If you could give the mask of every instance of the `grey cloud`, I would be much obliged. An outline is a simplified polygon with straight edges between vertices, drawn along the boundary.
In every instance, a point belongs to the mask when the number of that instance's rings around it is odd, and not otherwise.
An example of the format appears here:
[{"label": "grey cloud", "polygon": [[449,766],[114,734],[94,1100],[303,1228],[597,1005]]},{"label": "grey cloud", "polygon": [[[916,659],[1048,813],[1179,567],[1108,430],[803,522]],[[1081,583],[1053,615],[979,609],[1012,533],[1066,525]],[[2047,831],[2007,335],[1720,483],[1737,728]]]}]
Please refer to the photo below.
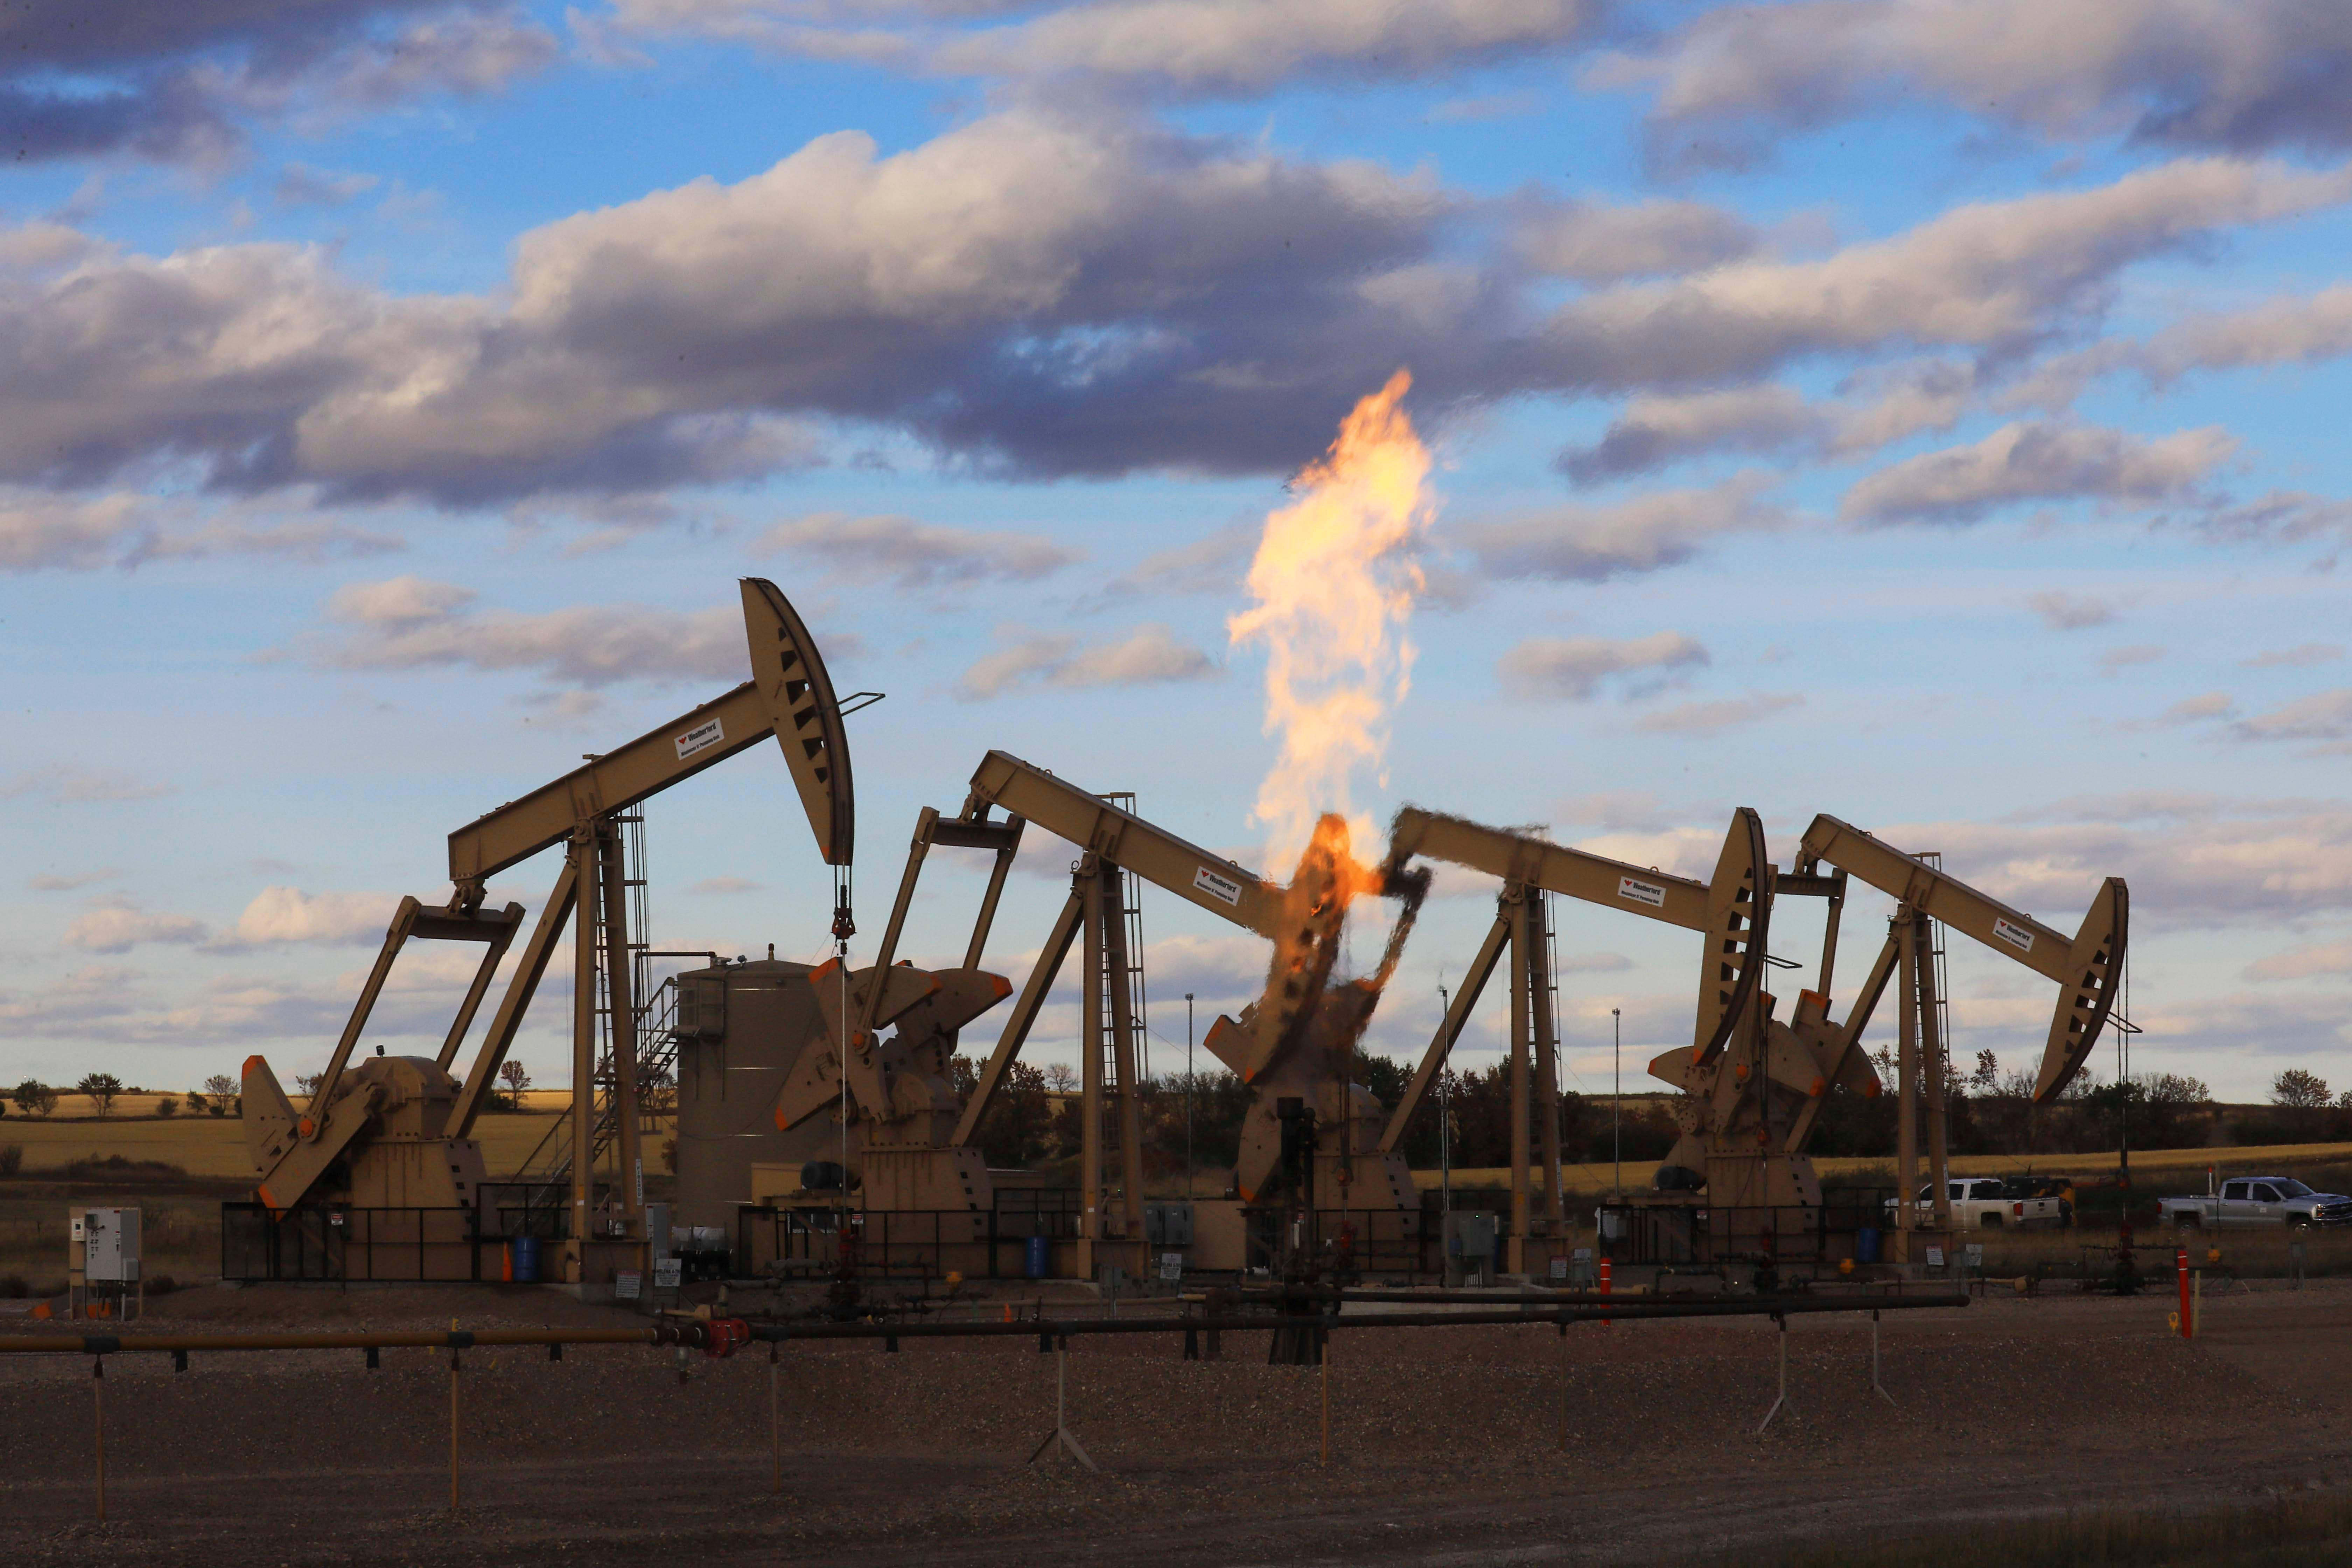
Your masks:
[{"label": "grey cloud", "polygon": [[2242,971],[2245,979],[2259,981],[2273,981],[2352,974],[2352,939],[2295,948],[2258,960]]},{"label": "grey cloud", "polygon": [[172,5],[90,6],[75,0],[20,0],[0,16],[0,140],[22,160],[122,153],[184,163],[216,163],[235,155],[247,121],[309,105],[334,112],[353,102],[378,106],[439,92],[482,93],[552,60],[554,37],[506,0],[175,0]]},{"label": "grey cloud", "polygon": [[154,798],[174,793],[175,785],[148,781],[121,770],[86,768],[68,764],[54,763],[18,773],[0,783],[0,799],[33,799],[62,804],[109,803]]},{"label": "grey cloud", "polygon": [[2266,650],[2241,661],[2242,667],[2252,668],[2306,668],[2341,658],[2346,651],[2340,644],[2311,642],[2283,649]]},{"label": "grey cloud", "polygon": [[1927,97],[1942,98],[1962,110],[2058,138],[2126,138],[2162,145],[2248,151],[2286,146],[2331,149],[2352,144],[2352,107],[2336,87],[2352,73],[2352,26],[2331,0],[1815,0],[1797,5],[1711,8],[1641,58],[1619,57],[1596,70],[1602,85],[1654,84],[1653,146],[1663,160],[1738,164],[1760,155],[1773,134],[1801,131]]},{"label": "grey cloud", "polygon": [[2149,441],[2106,426],[2017,422],[2003,426],[1976,444],[1915,457],[1872,474],[1850,488],[1841,506],[1842,518],[1867,523],[1906,521],[1967,523],[2002,505],[2029,500],[2155,501],[2183,495],[2203,480],[2237,448],[2235,438],[2217,426],[2190,430]]},{"label": "grey cloud", "polygon": [[905,589],[928,589],[990,582],[1034,582],[1085,558],[1085,552],[1040,535],[998,531],[972,531],[928,524],[895,514],[858,517],[830,511],[778,523],[762,532],[754,548],[766,552],[816,558],[845,576],[892,583]]},{"label": "grey cloud", "polygon": [[1747,260],[1680,280],[1601,290],[1559,308],[1543,335],[1552,363],[1577,366],[1588,384],[1686,384],[1761,374],[1801,355],[1902,346],[2014,352],[2046,330],[2054,312],[2094,306],[2117,270],[2136,258],[2174,248],[2218,226],[2271,221],[2342,202],[2352,190],[2352,173],[2307,174],[2276,163],[2196,158],[2134,173],[2108,185],[1958,207],[1896,237],[1855,246],[1815,261]]},{"label": "grey cloud", "polygon": [[1631,279],[1692,272],[1749,255],[1759,247],[1759,237],[1744,217],[1722,208],[1689,200],[1656,200],[1622,206],[1530,200],[1517,213],[1511,243],[1520,260],[1533,272],[1570,278],[1587,284],[1611,284]]},{"label": "grey cloud", "polygon": [[2098,661],[2102,671],[2111,676],[2125,668],[2155,662],[2162,658],[2169,650],[2162,645],[2140,644],[2116,647],[2103,653]]},{"label": "grey cloud", "polygon": [[1639,672],[1705,667],[1711,662],[1707,649],[1695,638],[1675,632],[1661,632],[1639,638],[1527,638],[1511,647],[1498,662],[1497,674],[1507,692],[1523,700],[1586,700],[1595,696],[1603,679]]},{"label": "grey cloud", "polygon": [[1215,679],[1221,669],[1203,650],[1178,639],[1169,626],[1145,622],[1119,639],[1085,643],[1066,634],[1036,634],[1006,627],[998,634],[1006,645],[975,661],[959,679],[960,692],[969,700],[994,699],[1025,683],[1067,688],[1148,685]]},{"label": "grey cloud", "polygon": [[215,556],[268,556],[307,562],[374,554],[404,549],[402,539],[339,521],[256,521],[228,510],[204,511],[122,493],[68,497],[26,489],[0,490],[0,572],[83,571],[110,567],[132,568],[151,560]]},{"label": "grey cloud", "polygon": [[944,39],[927,51],[929,68],[945,73],[1013,78],[1069,77],[1185,98],[1254,96],[1297,79],[1396,79],[1446,74],[1477,63],[1571,44],[1588,33],[1601,9],[1596,0],[1395,0],[1372,5],[1359,0],[1291,0],[1274,5],[1259,0],[1128,0],[1055,7],[1033,19]]},{"label": "grey cloud", "polygon": [[1434,185],[1358,163],[1319,166],[1127,121],[1012,109],[885,158],[860,134],[828,135],[735,185],[706,180],[539,227],[518,240],[509,287],[490,296],[392,296],[338,276],[326,251],[280,245],[226,246],[160,259],[98,252],[40,278],[0,279],[0,351],[45,372],[0,387],[0,477],[72,485],[163,456],[205,471],[218,489],[311,485],[331,500],[416,495],[459,506],[544,492],[636,490],[752,477],[817,458],[817,429],[837,422],[903,429],[940,455],[992,475],[1289,471],[1321,449],[1340,415],[1402,363],[1414,367],[1416,411],[1428,422],[1496,398],[1721,382],[1820,353],[1872,354],[1929,342],[2004,351],[2094,307],[2120,268],[2215,227],[2285,216],[2341,197],[2345,178],[2211,160],[2145,171],[2103,188],[1970,207],[1817,262],[1739,261],[1670,283],[1603,288],[1538,319],[1538,285],[1507,259],[1464,254],[1454,235],[1486,208]]},{"label": "grey cloud", "polygon": [[2311,741],[2342,742],[2352,739],[2352,689],[2338,689],[2302,697],[2269,712],[2237,721],[2232,730],[2241,738],[2251,741]]},{"label": "grey cloud", "polygon": [[2276,490],[2244,503],[2218,503],[2188,515],[2189,524],[2210,538],[2228,542],[2292,543],[2313,538],[2352,540],[2352,502],[2303,492]]},{"label": "grey cloud", "polygon": [[1759,476],[1743,476],[1711,489],[1662,491],[1608,505],[1566,504],[1509,517],[1464,524],[1454,531],[1453,543],[1475,557],[1480,573],[1490,577],[1591,582],[1654,571],[1688,561],[1711,541],[1731,534],[1771,531],[1787,525],[1787,513],[1755,498],[1765,481]]},{"label": "grey cloud", "polygon": [[28,879],[27,887],[34,891],[68,891],[119,879],[124,874],[117,868],[108,867],[90,871],[68,874],[50,873],[38,874]]},{"label": "grey cloud", "polygon": [[380,184],[379,176],[362,172],[334,171],[298,162],[286,164],[273,190],[274,198],[279,205],[341,205]]},{"label": "grey cloud", "polygon": [[2117,618],[2113,605],[2104,599],[2089,595],[2079,596],[2062,591],[2048,591],[2030,595],[2025,602],[2051,630],[2074,630],[2109,624]]},{"label": "grey cloud", "polygon": [[1620,973],[1633,970],[1636,966],[1629,957],[1613,952],[1565,955],[1557,962],[1557,969],[1568,973]]},{"label": "grey cloud", "polygon": [[2193,369],[2218,369],[2310,362],[2338,357],[2352,350],[2352,285],[2337,285],[2305,297],[2278,299],[2240,310],[2193,316],[2161,331],[2138,356],[2141,366],[2161,380]]},{"label": "grey cloud", "polygon": [[2167,708],[2158,721],[2165,723],[2186,723],[2230,716],[2235,712],[2235,702],[2225,693],[2215,691],[2182,700]]},{"label": "grey cloud", "polygon": [[1231,593],[1239,585],[1261,531],[1259,525],[1237,524],[1223,527],[1198,541],[1154,552],[1104,584],[1093,598],[1106,604],[1140,596]]},{"label": "grey cloud", "polygon": [[[577,606],[539,614],[476,609],[474,593],[454,584],[407,576],[341,589],[327,604],[327,619],[343,629],[308,644],[303,650],[311,661],[328,668],[363,671],[459,667],[488,671],[526,670],[558,683],[593,688],[624,681],[740,678],[746,667],[740,613],[729,607],[684,614],[637,606]],[[828,651],[839,652],[842,638],[825,638]]]},{"label": "grey cloud", "polygon": [[2157,797],[2139,792],[2061,802],[2045,814],[2063,821],[1987,824],[1944,822],[1887,827],[1879,835],[1891,842],[1939,847],[1948,868],[1972,884],[2070,931],[2102,878],[2121,874],[2131,883],[2135,930],[2227,925],[2252,920],[2284,922],[2352,907],[2352,814],[2336,802],[2269,801],[2197,795]]},{"label": "grey cloud", "polygon": [[1801,447],[1819,457],[1843,457],[1882,447],[1923,431],[1949,429],[1967,411],[1979,386],[1972,365],[1931,360],[1871,370],[1850,379],[1845,399],[1815,403],[1786,384],[1763,384],[1685,395],[1646,395],[1634,397],[1596,444],[1562,453],[1559,465],[1577,483],[1591,483],[1653,470],[1679,460],[1722,451],[1769,453]]},{"label": "grey cloud", "polygon": [[1744,698],[1691,702],[1642,719],[1635,728],[1648,732],[1706,736],[1735,726],[1754,722],[1804,704],[1802,695],[1789,693],[1755,693]]},{"label": "grey cloud", "polygon": [[1645,395],[1635,398],[1592,446],[1562,453],[1559,467],[1575,482],[1588,484],[1649,471],[1681,458],[1717,451],[1769,452],[1822,435],[1827,426],[1823,413],[1792,387],[1768,384],[1684,395]]}]

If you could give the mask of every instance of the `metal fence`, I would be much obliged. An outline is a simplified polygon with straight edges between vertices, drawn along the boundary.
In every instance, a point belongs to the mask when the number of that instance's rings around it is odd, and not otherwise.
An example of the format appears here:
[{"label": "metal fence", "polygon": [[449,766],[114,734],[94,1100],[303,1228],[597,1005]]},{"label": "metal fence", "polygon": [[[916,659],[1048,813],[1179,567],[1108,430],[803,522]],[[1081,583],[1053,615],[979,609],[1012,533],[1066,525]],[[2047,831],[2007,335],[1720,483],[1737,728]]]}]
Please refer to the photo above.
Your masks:
[{"label": "metal fence", "polygon": [[864,1278],[936,1279],[952,1271],[974,1278],[1022,1278],[1031,1237],[1066,1243],[1078,1238],[1080,1213],[1074,1207],[1034,1205],[1004,1210],[877,1211],[747,1207],[738,1210],[732,1271],[739,1279],[779,1274],[820,1277],[836,1271],[844,1262],[843,1225],[849,1227],[849,1259]]},{"label": "metal fence", "polygon": [[501,1278],[503,1237],[481,1236],[472,1208],[400,1208],[299,1207],[274,1219],[263,1205],[229,1203],[222,1205],[221,1278],[244,1282],[299,1281],[463,1281]]},{"label": "metal fence", "polygon": [[1828,1270],[1847,1260],[1871,1264],[1885,1256],[1885,1244],[1894,1226],[1886,1204],[1893,1189],[1840,1189],[1814,1205],[1712,1205],[1706,1204],[1603,1204],[1598,1211],[1601,1253],[1618,1262],[1668,1265],[1741,1262]]}]

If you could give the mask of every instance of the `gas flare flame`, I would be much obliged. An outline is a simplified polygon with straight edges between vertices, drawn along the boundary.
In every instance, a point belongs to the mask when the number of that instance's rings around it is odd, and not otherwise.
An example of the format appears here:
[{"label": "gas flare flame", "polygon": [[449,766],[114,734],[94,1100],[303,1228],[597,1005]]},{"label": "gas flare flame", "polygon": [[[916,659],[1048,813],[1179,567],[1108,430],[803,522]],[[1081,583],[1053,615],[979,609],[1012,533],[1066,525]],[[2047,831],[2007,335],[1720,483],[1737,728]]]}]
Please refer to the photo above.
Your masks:
[{"label": "gas flare flame", "polygon": [[[1268,652],[1265,732],[1282,736],[1282,751],[1257,795],[1253,818],[1268,831],[1268,868],[1297,864],[1317,839],[1318,821],[1335,812],[1349,831],[1339,834],[1338,858],[1358,872],[1342,878],[1343,900],[1378,888],[1380,875],[1357,865],[1346,848],[1349,837],[1371,843],[1376,834],[1369,816],[1352,811],[1351,783],[1360,768],[1381,781],[1390,714],[1407,694],[1415,649],[1404,632],[1424,577],[1412,552],[1434,514],[1435,501],[1426,486],[1432,458],[1400,405],[1412,379],[1402,369],[1349,414],[1325,458],[1303,470],[1292,484],[1299,499],[1269,515],[1246,582],[1253,604],[1227,622],[1231,644],[1261,643]],[[1319,849],[1333,847],[1328,826]]]}]

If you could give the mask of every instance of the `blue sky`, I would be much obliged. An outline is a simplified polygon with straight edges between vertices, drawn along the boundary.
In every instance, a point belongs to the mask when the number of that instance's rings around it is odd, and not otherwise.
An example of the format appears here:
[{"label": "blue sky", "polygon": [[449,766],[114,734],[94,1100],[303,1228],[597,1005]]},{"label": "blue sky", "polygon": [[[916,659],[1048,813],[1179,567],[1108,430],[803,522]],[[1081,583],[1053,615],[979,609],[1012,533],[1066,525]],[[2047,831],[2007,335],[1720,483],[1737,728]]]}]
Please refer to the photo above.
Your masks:
[{"label": "blue sky", "polygon": [[[2106,874],[2134,886],[2136,1062],[2252,1099],[2290,1065],[2342,1079],[2352,946],[2352,710],[2338,556],[2352,522],[2338,426],[2352,338],[2352,123],[2336,104],[2352,21],[2288,0],[1613,5],[1571,0],[1145,0],[1064,5],[877,0],[625,0],[564,5],[189,2],[90,33],[60,0],[11,12],[0,100],[0,623],[14,701],[0,771],[19,847],[0,895],[0,1075],[191,1085],[259,1049],[288,1077],[321,1061],[398,895],[440,898],[448,829],[742,679],[732,578],[772,576],[814,625],[842,687],[889,693],[852,721],[869,941],[919,806],[954,807],[985,750],[1008,749],[1257,865],[1263,656],[1225,642],[1256,531],[1355,400],[1410,367],[1409,409],[1438,458],[1412,685],[1360,807],[1423,804],[1703,876],[1735,805],[1762,810],[1782,864],[1816,811],[1872,827],[2069,931]],[[827,884],[774,756],[748,754],[656,801],[648,816],[659,942],[813,956],[825,945]],[[1612,1006],[1636,1063],[1687,1036],[1696,950],[1685,936],[1562,905],[1563,1016],[1576,1083],[1605,1080]],[[1255,941],[1158,896],[1146,902],[1156,1032],[1181,1048],[1183,990],[1236,1007],[1263,973]],[[1412,1055],[1489,918],[1490,889],[1446,879],[1374,1028],[1376,1048]],[[2021,968],[1956,952],[1956,1047],[2029,1064],[2052,1000]],[[1033,844],[990,958],[1017,979],[1059,900],[1067,854]],[[380,1015],[386,1042],[437,1037],[455,982],[425,954]],[[959,951],[978,875],[942,862],[909,939],[929,957]],[[546,1009],[520,1053],[545,1082],[566,1070]],[[1075,1010],[1057,1009],[1032,1049],[1066,1060]],[[497,889],[535,904],[555,868],[531,862]],[[1877,937],[1851,918],[1842,970],[1857,977]]]}]

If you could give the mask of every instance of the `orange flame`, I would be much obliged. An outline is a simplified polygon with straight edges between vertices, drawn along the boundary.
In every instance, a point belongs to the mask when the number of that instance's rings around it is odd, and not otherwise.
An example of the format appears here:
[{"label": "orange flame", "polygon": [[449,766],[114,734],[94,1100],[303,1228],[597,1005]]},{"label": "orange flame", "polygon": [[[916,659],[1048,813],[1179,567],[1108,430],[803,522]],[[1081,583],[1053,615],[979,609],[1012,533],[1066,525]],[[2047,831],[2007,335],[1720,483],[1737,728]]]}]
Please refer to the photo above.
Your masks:
[{"label": "orange flame", "polygon": [[1425,484],[1432,459],[1399,404],[1411,384],[1410,372],[1399,370],[1381,391],[1361,400],[1344,422],[1325,459],[1306,468],[1294,482],[1299,500],[1269,514],[1247,581],[1254,605],[1228,621],[1231,643],[1262,642],[1268,651],[1265,732],[1282,735],[1282,752],[1258,793],[1253,817],[1268,829],[1267,868],[1294,864],[1315,838],[1318,820],[1331,810],[1353,816],[1354,835],[1372,840],[1370,817],[1351,812],[1350,781],[1360,767],[1379,770],[1386,753],[1388,716],[1407,693],[1415,650],[1403,631],[1424,578],[1410,552],[1435,511]]}]

